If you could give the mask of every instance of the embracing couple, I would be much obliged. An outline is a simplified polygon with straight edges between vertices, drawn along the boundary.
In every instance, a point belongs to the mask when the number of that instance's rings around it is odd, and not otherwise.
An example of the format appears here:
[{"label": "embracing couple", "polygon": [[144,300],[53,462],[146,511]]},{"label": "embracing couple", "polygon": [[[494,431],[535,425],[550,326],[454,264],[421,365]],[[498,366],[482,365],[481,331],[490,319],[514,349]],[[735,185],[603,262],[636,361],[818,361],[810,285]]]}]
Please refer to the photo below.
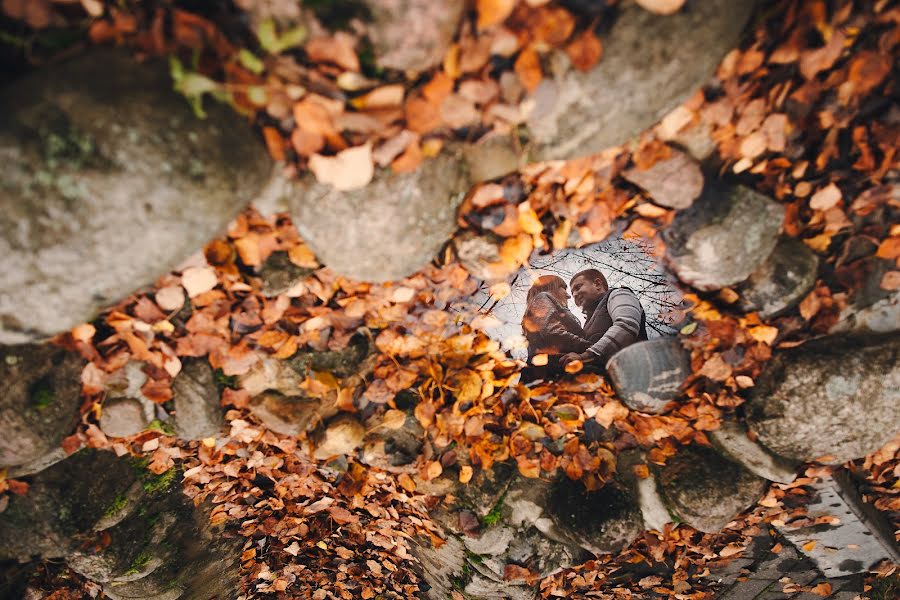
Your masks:
[{"label": "embracing couple", "polygon": [[[534,376],[539,377],[558,372],[573,360],[580,360],[587,367],[602,371],[612,354],[637,341],[647,339],[644,312],[637,296],[627,288],[609,288],[606,278],[598,269],[584,269],[574,275],[570,282],[572,297],[585,316],[584,326],[567,307],[569,295],[565,280],[552,274],[539,277],[528,291],[526,308],[522,323],[523,331],[528,343],[528,362]],[[532,359],[538,354],[545,354],[548,358],[546,366],[534,367]]]}]

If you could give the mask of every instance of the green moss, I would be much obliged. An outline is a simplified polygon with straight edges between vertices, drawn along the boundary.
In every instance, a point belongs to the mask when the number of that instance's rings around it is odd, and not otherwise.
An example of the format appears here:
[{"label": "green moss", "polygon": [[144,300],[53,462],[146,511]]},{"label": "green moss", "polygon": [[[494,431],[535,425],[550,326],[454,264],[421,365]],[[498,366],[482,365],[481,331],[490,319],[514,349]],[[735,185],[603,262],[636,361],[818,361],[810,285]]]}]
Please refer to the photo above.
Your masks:
[{"label": "green moss", "polygon": [[147,429],[151,431],[155,431],[167,435],[175,435],[175,430],[167,423],[162,422],[158,419],[154,419],[148,426]]},{"label": "green moss", "polygon": [[489,527],[499,522],[502,518],[502,509],[508,491],[504,491],[503,493],[488,513],[484,517],[482,521],[485,526]]},{"label": "green moss", "polygon": [[216,369],[214,372],[214,380],[217,386],[221,388],[225,388],[238,389],[238,377],[235,375],[228,376],[220,369]]},{"label": "green moss", "polygon": [[109,517],[114,515],[124,509],[127,503],[127,496],[123,493],[119,493],[107,509],[104,514],[105,517]]},{"label": "green moss", "polygon": [[891,600],[900,597],[900,574],[895,574],[888,577],[874,579],[871,583],[872,587],[869,593],[870,600]]},{"label": "green moss", "polygon": [[129,568],[125,573],[126,576],[136,574],[148,565],[152,557],[148,552],[143,551],[134,559]]},{"label": "green moss", "polygon": [[50,406],[54,399],[54,392],[52,386],[47,378],[43,378],[32,384],[30,391],[30,402],[31,406],[39,410],[43,410]]},{"label": "green moss", "polygon": [[143,477],[142,486],[147,493],[156,493],[164,490],[168,488],[174,480],[176,472],[174,467],[159,475],[154,475],[150,473],[146,473]]}]

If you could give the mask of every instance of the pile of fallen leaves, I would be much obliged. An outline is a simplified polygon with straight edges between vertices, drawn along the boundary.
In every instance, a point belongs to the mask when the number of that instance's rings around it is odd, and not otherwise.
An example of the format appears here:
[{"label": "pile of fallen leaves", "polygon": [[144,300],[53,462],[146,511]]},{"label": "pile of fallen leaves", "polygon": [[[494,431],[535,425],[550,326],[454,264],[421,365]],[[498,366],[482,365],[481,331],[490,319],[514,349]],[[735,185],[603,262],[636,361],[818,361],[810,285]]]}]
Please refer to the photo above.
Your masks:
[{"label": "pile of fallen leaves", "polygon": [[[83,445],[146,456],[155,474],[180,465],[188,495],[216,503],[212,519],[246,535],[244,562],[247,592],[295,597],[410,597],[422,589],[409,548],[419,542],[440,544],[441,533],[426,515],[439,500],[420,491],[422,482],[448,477],[467,485],[476,470],[513,459],[522,476],[547,478],[563,473],[595,490],[609,478],[621,450],[641,446],[652,463],[662,464],[684,444],[709,444],[705,435],[739,407],[774,350],[795,346],[829,329],[861,293],[880,297],[900,288],[897,171],[896,47],[900,39],[900,10],[886,2],[829,4],[809,0],[773,4],[763,13],[744,46],[727,55],[711,83],[633,145],[575,161],[528,166],[522,173],[474,188],[462,206],[460,225],[495,240],[498,256],[490,271],[498,279],[511,274],[539,252],[602,240],[613,232],[650,240],[661,255],[665,248],[659,234],[675,214],[623,177],[628,168],[649,168],[675,152],[667,143],[697,132],[714,140],[719,155],[711,163],[718,173],[771,195],[786,206],[785,232],[812,247],[824,264],[819,281],[796,311],[769,321],[735,311],[736,291],[686,296],[691,308],[680,335],[692,354],[693,376],[677,409],[661,417],[632,412],[622,405],[602,377],[581,372],[559,382],[527,386],[518,381],[522,363],[511,359],[481,329],[464,302],[480,284],[447,252],[425,270],[394,285],[352,282],[320,267],[286,216],[266,218],[249,209],[186,265],[60,340],[91,360],[83,375],[85,399],[83,425],[64,445],[71,451]],[[365,148],[367,159],[398,171],[409,170],[453,136],[470,139],[515,127],[504,80],[531,91],[543,77],[538,54],[548,47],[562,47],[586,69],[601,55],[593,24],[553,3],[479,2],[439,68],[407,80],[405,74],[371,71],[357,56],[359,38],[346,31],[316,39],[281,30],[239,49],[211,20],[173,7],[83,2],[93,43],[124,42],[150,53],[177,53],[183,93],[227,91],[236,107],[254,114],[273,156],[315,169],[315,160]],[[360,326],[373,331],[377,353],[373,376],[338,392],[340,410],[368,417],[410,411],[426,432],[422,454],[410,469],[382,470],[355,461],[315,461],[310,454],[310,439],[275,435],[250,414],[246,389],[223,387],[228,434],[200,442],[182,442],[162,431],[147,431],[127,439],[108,440],[97,425],[105,380],[131,360],[143,361],[148,379],[142,391],[166,410],[172,397],[171,384],[185,357],[206,356],[225,382],[248,372],[263,357],[286,359],[299,352],[342,349]],[[803,488],[819,472],[811,466],[797,482],[773,485],[758,506],[720,534],[703,534],[683,525],[645,534],[619,556],[601,557],[540,582],[543,597],[594,594],[622,597],[704,597],[709,569],[737,554],[769,523],[803,519]],[[900,527],[900,447],[896,442],[856,465],[867,476],[866,495]],[[268,299],[261,293],[260,268],[274,252],[286,252],[291,264],[316,271],[284,294]],[[341,384],[326,374],[312,373],[304,383],[304,393],[325,395]],[[589,419],[613,432],[603,442],[584,435]],[[664,566],[668,576],[635,576],[638,565]],[[25,482],[3,481],[1,491],[26,492]]]}]

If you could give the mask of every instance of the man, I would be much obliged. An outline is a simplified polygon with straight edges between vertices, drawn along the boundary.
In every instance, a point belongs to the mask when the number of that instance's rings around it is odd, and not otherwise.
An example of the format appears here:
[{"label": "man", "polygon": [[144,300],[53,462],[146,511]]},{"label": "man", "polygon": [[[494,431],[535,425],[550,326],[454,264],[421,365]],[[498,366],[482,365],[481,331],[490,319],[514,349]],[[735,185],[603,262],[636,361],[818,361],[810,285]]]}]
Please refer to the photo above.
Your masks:
[{"label": "man", "polygon": [[582,309],[586,319],[583,331],[591,346],[584,352],[570,352],[561,357],[560,362],[564,366],[575,360],[603,369],[613,354],[637,341],[647,339],[644,311],[637,296],[628,288],[615,288],[610,291],[605,277],[598,269],[586,269],[576,274],[570,281],[572,295],[577,306]]}]

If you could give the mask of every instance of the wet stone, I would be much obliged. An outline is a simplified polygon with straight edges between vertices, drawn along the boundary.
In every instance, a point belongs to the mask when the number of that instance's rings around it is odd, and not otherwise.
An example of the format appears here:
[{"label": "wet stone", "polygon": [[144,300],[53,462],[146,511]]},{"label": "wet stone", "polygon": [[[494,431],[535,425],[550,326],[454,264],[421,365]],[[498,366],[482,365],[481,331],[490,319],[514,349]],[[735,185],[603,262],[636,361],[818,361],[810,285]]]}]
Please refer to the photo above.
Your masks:
[{"label": "wet stone", "polygon": [[259,273],[262,283],[262,292],[267,297],[273,297],[287,292],[299,282],[308,276],[315,269],[300,267],[291,262],[287,252],[279,251],[273,253],[262,266]]},{"label": "wet stone", "polygon": [[41,461],[47,454],[55,451],[64,437],[70,434],[77,423],[81,401],[81,372],[85,363],[78,355],[54,346],[25,344],[0,347],[0,381],[4,382],[4,392],[0,397],[0,428],[4,432],[0,439],[0,468]]},{"label": "wet stone", "polygon": [[603,42],[604,54],[601,61],[586,74],[573,69],[566,57],[558,55],[558,64],[551,67],[552,76],[543,81],[532,96],[535,105],[526,122],[534,160],[568,159],[595,153],[605,148],[621,144],[652,125],[704,84],[724,55],[735,46],[753,7],[753,2],[734,2],[727,0],[709,0],[687,4],[678,14],[667,16],[656,15],[633,4],[625,5]]},{"label": "wet stone", "polygon": [[664,468],[660,470],[658,479],[662,493],[668,505],[686,523],[703,532],[719,532],[735,517],[760,499],[768,486],[768,482],[725,458],[712,449],[695,445],[680,449],[678,454],[668,460]]},{"label": "wet stone", "polygon": [[171,269],[217,234],[249,202],[270,176],[272,162],[246,121],[227,106],[214,102],[206,104],[207,119],[196,118],[184,98],[172,90],[171,75],[163,61],[138,64],[125,52],[99,49],[63,63],[40,69],[0,93],[0,152],[4,165],[4,191],[0,213],[0,250],[5,260],[4,294],[0,298],[0,342],[11,343],[45,338],[91,320],[98,311]]},{"label": "wet stone", "polygon": [[862,457],[881,448],[895,436],[900,418],[900,340],[895,336],[864,338],[841,336],[828,336],[776,354],[756,383],[746,407],[747,422],[762,444],[783,457],[800,462],[818,459],[839,463]]},{"label": "wet stone", "polygon": [[334,416],[337,412],[336,402],[317,399],[297,395],[287,396],[274,390],[268,390],[251,399],[250,410],[253,415],[260,420],[265,427],[278,434],[290,436],[297,436],[316,427],[323,420]]},{"label": "wet stone", "polygon": [[172,384],[175,413],[176,432],[180,438],[188,440],[197,440],[212,437],[219,433],[223,423],[223,413],[213,370],[206,358],[183,359],[181,372],[176,376]]},{"label": "wet stone", "polygon": [[871,505],[866,504],[847,472],[842,470],[813,484],[813,497],[807,508],[809,520],[824,516],[838,517],[839,522],[792,529],[787,526],[778,526],[779,531],[803,553],[813,561],[826,577],[839,577],[863,572],[882,560],[887,559],[895,563],[900,562],[900,553],[894,540],[893,529],[883,515]]},{"label": "wet stone", "polygon": [[743,186],[733,186],[717,181],[708,181],[703,193],[691,208],[678,214],[664,236],[667,246],[667,259],[681,281],[704,291],[710,291],[737,284],[745,280],[764,263],[774,249],[782,228],[784,208],[765,196]]},{"label": "wet stone", "polygon": [[635,167],[630,169],[622,175],[625,179],[647,191],[654,203],[664,207],[682,210],[690,207],[696,198],[701,194],[704,184],[704,178],[699,165],[689,156],[674,149],[671,157],[659,161],[648,169],[642,170]]},{"label": "wet stone", "polygon": [[614,354],[607,363],[606,368],[613,385],[623,402],[631,409],[652,414],[661,414],[680,393],[681,386],[691,372],[690,363],[690,354],[682,346],[677,338],[666,337],[635,343]]},{"label": "wet stone", "polygon": [[858,308],[854,306],[847,307],[841,314],[838,321],[829,333],[835,334],[840,333],[846,333],[856,335],[873,335],[890,333],[900,331],[900,291],[864,307]]},{"label": "wet stone", "polygon": [[764,447],[750,439],[746,427],[738,422],[723,421],[719,429],[708,433],[711,442],[722,454],[734,462],[739,463],[753,473],[768,480],[783,483],[789,483],[796,478],[796,465],[785,459],[774,454]]},{"label": "wet stone", "polygon": [[139,399],[121,397],[107,400],[103,403],[100,421],[100,428],[108,437],[127,437],[143,431],[151,422],[144,405]]},{"label": "wet stone", "polygon": [[371,13],[372,21],[367,26],[368,37],[372,40],[376,63],[383,68],[417,72],[425,70],[440,63],[454,37],[465,7],[465,0],[450,0],[442,2],[433,2],[429,0],[363,0]]},{"label": "wet stone", "polygon": [[291,212],[300,235],[325,265],[348,277],[368,281],[386,281],[400,279],[422,268],[431,261],[456,228],[455,210],[470,186],[466,169],[458,151],[447,149],[436,158],[425,161],[415,172],[399,174],[386,170],[377,171],[372,182],[363,188],[349,191],[339,191],[308,176],[297,185],[290,200]]},{"label": "wet stone", "polygon": [[741,297],[737,305],[744,311],[758,311],[761,318],[768,319],[782,314],[797,305],[814,287],[818,268],[818,258],[808,246],[796,238],[781,237],[771,255],[761,264],[737,290]]}]

